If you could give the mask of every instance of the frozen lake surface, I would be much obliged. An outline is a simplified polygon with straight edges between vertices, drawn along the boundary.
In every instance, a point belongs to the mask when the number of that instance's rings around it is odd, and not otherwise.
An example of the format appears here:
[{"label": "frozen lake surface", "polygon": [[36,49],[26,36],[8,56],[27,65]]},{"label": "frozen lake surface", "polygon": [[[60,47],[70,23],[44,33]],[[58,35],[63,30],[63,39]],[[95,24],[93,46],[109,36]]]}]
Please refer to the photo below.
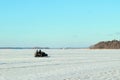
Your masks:
[{"label": "frozen lake surface", "polygon": [[120,80],[120,50],[98,50],[80,49],[58,49],[54,49],[42,50],[45,51],[47,54],[48,52],[49,57],[41,58],[36,58],[35,59],[34,54],[36,50],[32,49],[26,50],[23,49],[19,50],[1,49],[0,52],[0,80]]}]

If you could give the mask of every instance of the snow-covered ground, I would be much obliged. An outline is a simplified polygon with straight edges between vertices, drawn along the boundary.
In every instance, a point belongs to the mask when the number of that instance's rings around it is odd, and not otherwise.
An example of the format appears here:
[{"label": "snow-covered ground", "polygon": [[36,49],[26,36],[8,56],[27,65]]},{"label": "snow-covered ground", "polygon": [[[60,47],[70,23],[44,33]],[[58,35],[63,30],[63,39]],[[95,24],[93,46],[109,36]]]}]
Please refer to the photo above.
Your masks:
[{"label": "snow-covered ground", "polygon": [[32,49],[34,50],[13,50],[1,49],[0,52],[0,80],[120,80],[120,50],[98,50],[80,49],[65,49],[67,50],[61,49],[54,49],[42,50],[49,54],[49,57],[41,58],[36,58],[35,59],[34,54],[36,50]]}]

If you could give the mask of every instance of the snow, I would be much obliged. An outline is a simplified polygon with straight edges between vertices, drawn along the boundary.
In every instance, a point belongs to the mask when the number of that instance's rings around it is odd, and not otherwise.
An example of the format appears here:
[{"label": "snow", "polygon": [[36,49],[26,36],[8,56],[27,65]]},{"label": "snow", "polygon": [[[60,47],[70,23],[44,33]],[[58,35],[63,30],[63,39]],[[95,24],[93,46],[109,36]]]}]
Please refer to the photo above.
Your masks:
[{"label": "snow", "polygon": [[98,50],[82,49],[44,49],[41,51],[45,51],[49,56],[49,57],[40,58],[36,58],[34,57],[35,49],[20,49],[22,50],[16,49],[1,49],[0,52],[0,80],[120,80],[120,50],[109,50],[111,49],[106,50],[102,50],[96,49]]}]

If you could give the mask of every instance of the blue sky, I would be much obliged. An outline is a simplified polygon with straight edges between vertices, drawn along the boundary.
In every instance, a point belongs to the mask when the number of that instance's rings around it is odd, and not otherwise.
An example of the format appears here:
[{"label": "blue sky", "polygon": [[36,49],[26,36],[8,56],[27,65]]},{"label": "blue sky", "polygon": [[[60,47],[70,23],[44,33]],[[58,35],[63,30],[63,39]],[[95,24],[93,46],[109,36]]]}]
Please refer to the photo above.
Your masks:
[{"label": "blue sky", "polygon": [[41,46],[46,47],[44,46],[53,47],[87,47],[96,43],[100,41],[118,39],[119,41],[120,31],[120,1],[118,0],[1,0],[0,3],[0,46],[5,46],[3,47],[10,46]]}]

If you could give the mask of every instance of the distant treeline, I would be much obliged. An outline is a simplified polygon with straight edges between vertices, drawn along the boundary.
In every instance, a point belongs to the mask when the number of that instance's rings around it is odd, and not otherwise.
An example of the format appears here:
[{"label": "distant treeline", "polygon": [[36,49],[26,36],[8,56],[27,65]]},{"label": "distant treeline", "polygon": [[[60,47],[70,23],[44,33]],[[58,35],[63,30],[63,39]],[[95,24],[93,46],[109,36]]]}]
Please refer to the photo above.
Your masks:
[{"label": "distant treeline", "polygon": [[120,49],[120,41],[118,40],[114,40],[110,41],[103,41],[96,44],[90,47],[90,49]]},{"label": "distant treeline", "polygon": [[0,49],[51,49],[48,47],[0,47]]},{"label": "distant treeline", "polygon": [[0,47],[0,49],[87,49],[87,47],[70,47],[60,48],[56,48],[44,47]]}]

